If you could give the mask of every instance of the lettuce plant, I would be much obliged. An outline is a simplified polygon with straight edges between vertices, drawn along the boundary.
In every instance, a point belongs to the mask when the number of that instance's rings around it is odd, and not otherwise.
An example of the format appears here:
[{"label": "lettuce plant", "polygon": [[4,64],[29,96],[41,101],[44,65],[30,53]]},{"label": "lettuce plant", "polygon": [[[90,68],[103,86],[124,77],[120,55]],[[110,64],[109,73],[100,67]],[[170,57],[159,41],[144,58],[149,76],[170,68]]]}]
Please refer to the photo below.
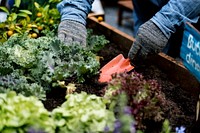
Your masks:
[{"label": "lettuce plant", "polygon": [[84,92],[83,92],[79,94],[71,94],[66,96],[67,101],[66,102],[62,104],[62,106],[57,108],[53,110],[52,115],[57,127],[57,133],[64,133],[68,132],[73,133],[94,133],[103,132],[105,127],[109,127],[109,129],[113,129],[113,124],[115,120],[114,114],[113,112],[106,109],[106,101],[104,101],[102,97],[99,97],[95,95],[89,95]]},{"label": "lettuce plant", "polygon": [[50,133],[54,133],[55,129],[55,125],[53,120],[50,116],[50,114],[44,107],[41,101],[34,97],[25,97],[22,95],[18,95],[17,96],[15,92],[10,92],[6,94],[0,94],[0,121],[0,132],[3,133],[14,133],[18,132],[23,133],[29,132],[30,128],[34,128],[35,130],[39,130]]},{"label": "lettuce plant", "polygon": [[142,75],[136,72],[133,72],[129,74],[127,73],[123,73],[111,75],[113,76],[113,80],[109,82],[107,88],[106,86],[105,96],[103,97],[110,99],[111,101],[116,100],[116,96],[120,95],[124,92],[127,96],[128,100],[128,104],[131,108],[131,112],[134,118],[135,118],[136,124],[137,129],[142,129],[142,130],[146,128],[145,123],[147,121],[162,122],[164,119],[163,115],[162,108],[165,104],[164,99],[165,99],[164,95],[162,95],[159,84],[154,80],[145,80]]}]

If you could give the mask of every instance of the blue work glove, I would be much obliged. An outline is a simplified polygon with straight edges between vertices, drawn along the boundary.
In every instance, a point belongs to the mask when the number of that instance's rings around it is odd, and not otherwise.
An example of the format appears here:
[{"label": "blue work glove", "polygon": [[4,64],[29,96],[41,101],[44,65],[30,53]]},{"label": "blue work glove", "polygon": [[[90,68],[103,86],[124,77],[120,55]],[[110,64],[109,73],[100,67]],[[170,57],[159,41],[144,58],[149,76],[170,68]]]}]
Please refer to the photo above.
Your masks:
[{"label": "blue work glove", "polygon": [[132,45],[129,51],[128,56],[128,57],[133,65],[135,65],[139,64],[145,60],[149,55],[155,54],[162,51],[166,45],[168,41],[168,39],[156,25],[150,20],[149,20],[139,27],[135,40]]},{"label": "blue work glove", "polygon": [[61,15],[61,23],[59,24],[58,31],[58,36],[64,43],[68,44],[75,43],[79,43],[83,45],[84,46],[86,46],[86,40],[87,32],[85,24],[86,26],[86,21],[88,13],[90,12],[92,7],[92,2],[93,4],[94,0],[64,0],[58,4],[57,7]]}]

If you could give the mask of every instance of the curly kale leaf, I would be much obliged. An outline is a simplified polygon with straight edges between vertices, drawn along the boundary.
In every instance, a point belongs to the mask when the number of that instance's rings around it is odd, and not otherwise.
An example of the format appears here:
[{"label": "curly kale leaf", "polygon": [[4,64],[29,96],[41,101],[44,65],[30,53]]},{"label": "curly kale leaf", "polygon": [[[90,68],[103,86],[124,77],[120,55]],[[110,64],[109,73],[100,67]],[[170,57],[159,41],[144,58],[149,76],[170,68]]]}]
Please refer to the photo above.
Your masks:
[{"label": "curly kale leaf", "polygon": [[[86,78],[90,78],[95,75],[99,73],[100,64],[98,60],[96,60],[96,56],[94,52],[91,52],[96,48],[95,45],[88,45],[86,48],[79,44],[75,44],[67,45],[63,43],[56,37],[40,37],[36,39],[31,39],[26,36],[22,35],[23,36],[14,36],[12,37],[2,45],[0,47],[0,76],[5,78],[6,76],[11,77],[13,81],[19,81],[16,89],[16,84],[12,84],[6,83],[4,85],[2,81],[1,87],[5,88],[9,88],[17,91],[23,93],[19,91],[26,91],[26,95],[32,94],[37,95],[41,95],[39,94],[42,89],[45,90],[51,88],[51,84],[56,83],[59,79],[59,81],[66,80],[72,78],[77,82],[84,82]],[[33,91],[30,93],[26,90],[28,87],[35,88],[35,92],[38,92],[38,94],[34,93]],[[11,74],[17,71],[20,71],[17,78]],[[97,45],[100,46],[100,40]],[[102,42],[102,47],[104,44]]]},{"label": "curly kale leaf", "polygon": [[88,29],[87,32],[87,41],[88,49],[94,53],[96,53],[102,49],[105,45],[109,43],[109,42],[105,37],[104,35],[94,35],[93,31],[92,29]]},{"label": "curly kale leaf", "polygon": [[8,59],[9,54],[7,50],[7,47],[4,47],[4,45],[0,45],[0,75],[5,75],[12,72],[14,69],[14,65],[12,61],[12,59],[11,61],[9,57]]},{"label": "curly kale leaf", "polygon": [[44,88],[40,85],[36,83],[29,83],[27,77],[23,76],[18,72],[17,71],[10,74],[11,75],[0,76],[0,92],[15,91],[18,93],[20,93],[26,96],[33,96],[33,95],[38,97],[40,99],[45,99],[45,93]]},{"label": "curly kale leaf", "polygon": [[69,78],[70,74],[72,76],[76,75],[78,82],[84,82],[85,78],[85,77],[89,78],[92,76],[97,74],[100,67],[100,63],[96,60],[96,55],[89,50],[91,49],[83,48],[82,45],[76,44],[72,44],[74,45],[60,45],[62,50],[62,51],[59,52],[59,57],[61,58],[61,62],[58,60],[55,62],[58,63],[55,68],[55,72],[54,79],[60,79]]},{"label": "curly kale leaf", "polygon": [[35,55],[35,51],[32,49],[26,49],[19,45],[15,45],[14,47],[8,49],[9,54],[10,52],[9,58],[16,64],[24,68],[29,68],[33,67],[34,63],[36,59]]}]

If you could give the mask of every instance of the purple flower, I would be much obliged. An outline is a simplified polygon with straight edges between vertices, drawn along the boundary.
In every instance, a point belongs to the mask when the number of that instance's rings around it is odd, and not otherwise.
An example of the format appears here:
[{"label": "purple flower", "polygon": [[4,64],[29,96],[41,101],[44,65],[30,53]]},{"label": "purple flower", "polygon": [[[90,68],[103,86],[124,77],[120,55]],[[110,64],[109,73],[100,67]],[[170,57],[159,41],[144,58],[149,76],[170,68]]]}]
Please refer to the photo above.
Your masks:
[{"label": "purple flower", "polygon": [[125,107],[124,108],[124,113],[127,114],[131,114],[132,112],[131,113],[131,108],[127,106]]},{"label": "purple flower", "polygon": [[132,122],[130,129],[130,133],[136,133],[135,122]]},{"label": "purple flower", "polygon": [[104,131],[105,133],[109,132],[109,127],[107,125],[104,129]]},{"label": "purple flower", "polygon": [[176,133],[185,133],[185,127],[181,126],[180,128],[178,127],[176,127]]},{"label": "purple flower", "polygon": [[118,120],[115,121],[114,129],[113,133],[120,133],[121,124],[122,123]]}]

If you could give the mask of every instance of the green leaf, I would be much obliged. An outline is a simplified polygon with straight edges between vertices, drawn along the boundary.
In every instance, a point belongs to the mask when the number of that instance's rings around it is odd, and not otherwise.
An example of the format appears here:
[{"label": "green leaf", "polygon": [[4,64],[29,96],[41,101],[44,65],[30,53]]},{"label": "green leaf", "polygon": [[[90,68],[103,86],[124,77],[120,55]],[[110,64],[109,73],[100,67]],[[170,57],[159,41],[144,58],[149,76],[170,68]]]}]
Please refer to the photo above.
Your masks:
[{"label": "green leaf", "polygon": [[33,29],[34,32],[39,33],[39,30],[37,29]]},{"label": "green leaf", "polygon": [[15,7],[19,7],[21,3],[21,0],[15,0],[15,4],[14,5]]},{"label": "green leaf", "polygon": [[4,37],[7,41],[7,36],[8,38],[7,33],[8,32],[4,32],[3,35],[3,39]]},{"label": "green leaf", "polygon": [[46,5],[44,8],[43,12],[47,13],[49,10],[49,5]]},{"label": "green leaf", "polygon": [[8,9],[6,7],[0,6],[0,9],[7,13],[9,15],[10,14]]},{"label": "green leaf", "polygon": [[11,21],[15,21],[17,18],[17,14],[16,13],[12,13],[12,15],[11,13],[9,17],[11,18]]},{"label": "green leaf", "polygon": [[21,29],[16,28],[15,31],[19,32],[17,33],[22,33]]},{"label": "green leaf", "polygon": [[18,13],[17,15],[21,17],[22,17],[26,18],[27,16],[27,14],[25,13]]},{"label": "green leaf", "polygon": [[40,5],[36,2],[34,2],[35,7],[38,9],[40,8]]},{"label": "green leaf", "polygon": [[28,10],[19,10],[20,12],[25,13],[29,15],[33,15],[31,14],[33,13]]},{"label": "green leaf", "polygon": [[4,23],[0,23],[0,28],[5,28],[6,24]]}]

